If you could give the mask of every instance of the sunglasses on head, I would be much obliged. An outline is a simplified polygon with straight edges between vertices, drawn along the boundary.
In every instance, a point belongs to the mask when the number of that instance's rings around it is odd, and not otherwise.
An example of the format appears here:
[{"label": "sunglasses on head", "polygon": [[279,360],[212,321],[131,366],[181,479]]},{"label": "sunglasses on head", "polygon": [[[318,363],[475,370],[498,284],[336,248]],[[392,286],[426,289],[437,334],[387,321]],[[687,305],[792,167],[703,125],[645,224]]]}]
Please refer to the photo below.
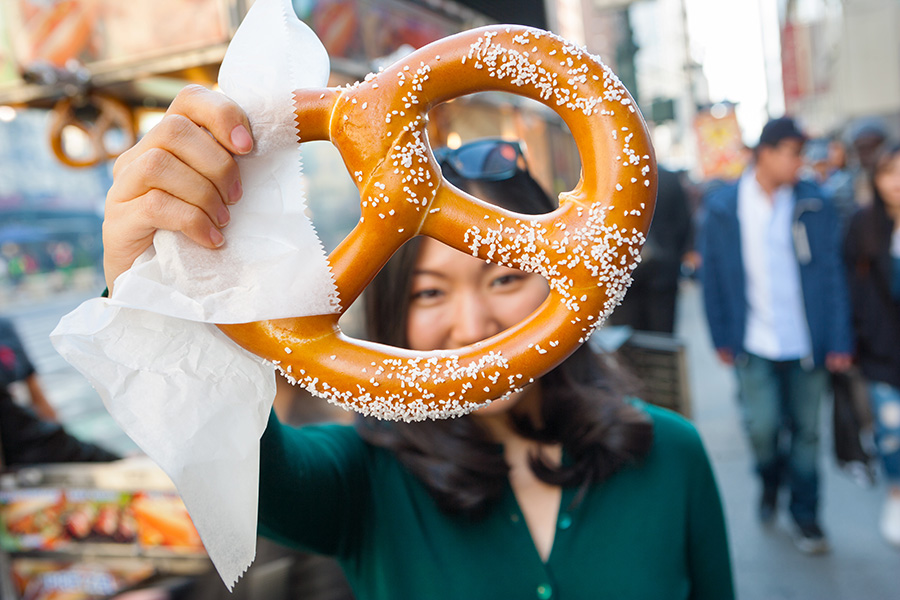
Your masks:
[{"label": "sunglasses on head", "polygon": [[464,144],[457,148],[439,148],[434,151],[434,156],[443,170],[448,167],[465,179],[476,179],[494,181],[502,181],[510,178],[520,171],[527,171],[525,164],[522,146],[519,142],[494,139],[483,139]]}]

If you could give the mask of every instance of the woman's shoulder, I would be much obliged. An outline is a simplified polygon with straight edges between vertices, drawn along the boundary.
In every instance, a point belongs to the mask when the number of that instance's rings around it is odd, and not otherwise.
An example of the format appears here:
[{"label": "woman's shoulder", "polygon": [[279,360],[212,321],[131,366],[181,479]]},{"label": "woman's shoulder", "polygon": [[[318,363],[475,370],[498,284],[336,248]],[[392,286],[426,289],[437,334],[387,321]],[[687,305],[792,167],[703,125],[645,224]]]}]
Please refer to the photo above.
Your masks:
[{"label": "woman's shoulder", "polygon": [[687,451],[705,457],[705,452],[700,435],[694,424],[684,416],[671,410],[638,399],[634,399],[629,402],[649,417],[653,423],[654,441],[651,453],[661,453],[666,454],[672,451],[682,452]]},{"label": "woman's shoulder", "polygon": [[627,401],[647,417],[652,424],[653,430],[652,444],[646,454],[628,465],[608,481],[626,493],[652,494],[662,489],[672,497],[688,494],[695,485],[708,480],[712,471],[712,466],[697,428],[685,417],[670,410],[633,398]]}]

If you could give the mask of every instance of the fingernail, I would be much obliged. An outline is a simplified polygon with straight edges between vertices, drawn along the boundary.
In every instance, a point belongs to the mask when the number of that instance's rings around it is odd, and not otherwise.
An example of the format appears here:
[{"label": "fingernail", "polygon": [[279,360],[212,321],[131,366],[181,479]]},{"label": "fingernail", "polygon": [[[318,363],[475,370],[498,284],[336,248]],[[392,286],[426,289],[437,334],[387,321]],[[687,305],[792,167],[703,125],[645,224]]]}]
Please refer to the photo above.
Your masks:
[{"label": "fingernail", "polygon": [[225,240],[221,232],[214,227],[210,229],[210,240],[214,246],[219,247],[223,245]]},{"label": "fingernail", "polygon": [[229,203],[233,204],[239,201],[242,196],[242,185],[240,179],[237,179],[232,185],[229,194]]},{"label": "fingernail", "polygon": [[252,139],[247,129],[242,125],[238,125],[231,131],[231,140],[235,148],[238,152],[245,153],[251,150],[253,143]]},{"label": "fingernail", "polygon": [[230,213],[226,207],[223,206],[218,209],[217,217],[218,225],[223,228],[230,220]]}]

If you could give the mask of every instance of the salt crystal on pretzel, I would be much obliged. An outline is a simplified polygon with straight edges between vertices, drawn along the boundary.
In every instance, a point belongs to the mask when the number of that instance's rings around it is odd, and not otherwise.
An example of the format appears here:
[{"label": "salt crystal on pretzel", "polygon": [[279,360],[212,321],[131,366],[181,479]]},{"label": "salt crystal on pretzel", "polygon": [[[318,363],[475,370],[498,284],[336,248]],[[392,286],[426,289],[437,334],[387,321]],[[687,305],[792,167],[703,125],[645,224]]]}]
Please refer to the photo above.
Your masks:
[{"label": "salt crystal on pretzel", "polygon": [[[409,421],[458,416],[515,391],[559,364],[598,328],[624,295],[651,220],[656,194],[656,164],[647,129],[626,88],[598,58],[548,32],[520,26],[489,26],[454,35],[426,46],[378,74],[345,88],[295,92],[296,116],[303,141],[328,139],[337,147],[360,190],[362,218],[329,258],[344,311],[353,302],[399,246],[417,235],[427,235],[484,260],[542,275],[551,284],[548,299],[525,321],[486,340],[463,348],[422,353],[349,339],[340,332],[337,314],[219,326],[241,346],[275,363],[290,380],[338,405],[380,418]],[[426,139],[427,112],[442,101],[484,90],[505,91],[535,99],[560,113],[573,135],[582,159],[582,178],[574,190],[560,194],[560,207],[547,215],[522,215],[493,206],[462,193],[444,180]]]}]

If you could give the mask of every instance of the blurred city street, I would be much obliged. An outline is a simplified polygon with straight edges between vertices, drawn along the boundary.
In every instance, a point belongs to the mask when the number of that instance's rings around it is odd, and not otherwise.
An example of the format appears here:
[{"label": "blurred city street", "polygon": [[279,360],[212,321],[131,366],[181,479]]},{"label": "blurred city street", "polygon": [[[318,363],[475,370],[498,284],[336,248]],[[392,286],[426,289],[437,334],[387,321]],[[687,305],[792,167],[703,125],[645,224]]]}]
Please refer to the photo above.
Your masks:
[{"label": "blurred city street", "polygon": [[[629,298],[591,341],[643,376],[643,398],[687,413],[702,435],[724,500],[737,597],[743,600],[900,600],[900,546],[900,506],[895,485],[879,532],[888,487],[880,470],[874,483],[838,467],[833,432],[836,427],[841,450],[872,433],[867,453],[884,452],[890,480],[897,479],[890,442],[896,437],[900,352],[900,0],[84,0],[0,0],[0,317],[11,319],[41,380],[37,386],[5,321],[0,324],[0,376],[5,376],[2,408],[21,416],[11,400],[31,403],[46,420],[56,415],[68,433],[157,471],[111,418],[93,386],[55,351],[48,336],[62,317],[104,289],[103,256],[116,257],[117,244],[149,239],[146,227],[183,228],[192,239],[204,212],[213,220],[210,242],[237,230],[215,192],[249,222],[264,224],[253,244],[294,236],[293,217],[308,216],[325,253],[368,264],[404,232],[451,235],[466,222],[445,182],[510,211],[540,189],[564,200],[590,196],[589,231],[604,231],[603,243],[582,244],[580,231],[557,220],[564,257],[571,231],[579,250],[644,245]],[[55,443],[20,443],[32,426],[4,416],[0,473],[0,596],[41,600],[32,590],[88,566],[110,580],[151,563],[159,579],[185,579],[164,598],[213,598],[180,592],[211,565],[181,499],[166,487],[167,538],[152,524],[138,543],[131,526],[134,498],[157,492],[139,467],[133,487],[84,479],[84,491],[64,479],[28,479],[41,470],[15,468],[53,458],[9,459],[21,449],[48,451]],[[791,360],[820,353],[836,371],[852,366],[869,380],[842,378],[875,391],[822,400],[819,522],[830,540],[831,553],[810,556],[798,550],[785,495],[774,523],[763,527],[758,518],[761,490],[736,397],[735,370],[721,363],[712,345],[698,279],[703,268],[711,316],[722,355],[753,354],[778,373],[753,379],[740,362],[744,397],[774,455],[792,442],[795,484],[814,471],[815,398],[823,381]],[[230,600],[300,597],[335,600],[335,584],[297,592],[325,571],[292,556],[277,565],[262,542],[258,585],[251,570]],[[421,220],[340,246],[381,203],[398,197],[401,174],[407,202],[427,204],[414,181],[429,185],[431,226]],[[392,284],[397,297],[377,319],[354,305],[339,323],[351,337],[368,323],[407,323],[385,330],[411,337],[410,295]],[[304,414],[291,422],[329,419],[333,408],[281,382],[275,407]],[[671,500],[661,496],[651,511],[631,512],[635,533],[598,541],[666,539],[645,517]],[[793,440],[772,432],[786,421],[769,389],[789,389]],[[479,314],[462,303],[453,317],[421,319],[426,334]],[[634,566],[649,582],[662,583],[660,562],[641,553]],[[809,543],[821,542],[810,492],[806,519],[794,503]],[[245,18],[278,13],[251,44]],[[707,555],[685,554],[678,566],[707,563],[694,582],[715,573]],[[232,110],[220,91],[246,111],[249,129],[224,119]],[[26,543],[10,539],[11,507],[19,509]],[[188,531],[197,564],[186,564],[178,536]],[[632,443],[603,423],[603,444]],[[127,494],[115,501],[80,497],[97,491]],[[45,505],[14,504],[38,493],[46,493]],[[842,306],[844,274],[850,276],[850,306]],[[541,579],[537,597],[561,595]],[[72,515],[89,526],[62,533]],[[427,47],[453,50],[430,59]],[[286,166],[261,177],[282,156]],[[590,261],[569,255],[569,269]],[[416,262],[411,277],[432,272]],[[386,106],[391,93],[406,106]],[[415,92],[404,91],[408,70]]]},{"label": "blurred city street", "polygon": [[[697,285],[691,282],[683,283],[677,329],[687,348],[694,417],[712,458],[725,502],[738,595],[741,600],[849,600],[897,600],[897,573],[900,566],[900,553],[884,544],[876,529],[884,489],[865,489],[836,467],[831,452],[830,431],[823,417],[823,464],[824,482],[823,523],[831,538],[833,552],[827,556],[811,557],[798,552],[791,541],[788,518],[782,514],[777,526],[767,531],[756,523],[757,487],[751,472],[751,461],[734,400],[732,373],[718,363],[709,342]],[[73,433],[123,453],[136,451],[132,443],[113,423],[89,384],[56,354],[47,337],[61,316],[90,296],[76,292],[43,303],[18,306],[7,311],[19,329],[63,421]]]},{"label": "blurred city street", "polygon": [[879,535],[877,528],[884,492],[880,485],[873,489],[864,488],[836,467],[831,449],[830,404],[823,405],[822,454],[823,526],[831,538],[832,552],[824,556],[806,556],[793,546],[786,510],[772,531],[760,527],[756,519],[759,491],[752,469],[751,455],[743,433],[735,400],[732,371],[718,362],[709,340],[698,286],[689,282],[682,287],[677,333],[687,345],[695,423],[700,430],[712,459],[724,501],[729,530],[738,597],[742,600],[852,600],[861,599],[894,600],[898,598],[897,584],[900,552],[888,546]]}]

